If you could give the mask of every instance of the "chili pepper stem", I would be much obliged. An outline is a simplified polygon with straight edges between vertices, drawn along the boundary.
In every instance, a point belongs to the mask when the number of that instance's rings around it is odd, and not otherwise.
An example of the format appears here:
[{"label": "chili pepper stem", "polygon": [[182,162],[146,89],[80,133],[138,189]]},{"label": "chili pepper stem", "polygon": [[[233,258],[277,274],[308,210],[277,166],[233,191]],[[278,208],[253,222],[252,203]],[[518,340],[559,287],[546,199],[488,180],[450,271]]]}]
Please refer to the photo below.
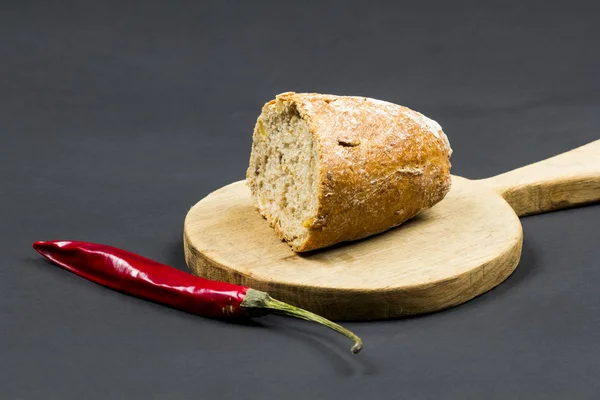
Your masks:
[{"label": "chili pepper stem", "polygon": [[[349,330],[323,317],[303,309],[272,298],[268,293],[253,289],[249,289],[246,293],[245,297],[240,306],[247,309],[255,309],[263,311],[267,311],[278,314],[304,319],[310,321],[316,322],[333,330],[345,336],[354,342],[354,344],[351,349],[352,353],[356,354],[361,350],[363,345],[362,341],[359,337]],[[264,316],[264,312],[258,314]]]}]

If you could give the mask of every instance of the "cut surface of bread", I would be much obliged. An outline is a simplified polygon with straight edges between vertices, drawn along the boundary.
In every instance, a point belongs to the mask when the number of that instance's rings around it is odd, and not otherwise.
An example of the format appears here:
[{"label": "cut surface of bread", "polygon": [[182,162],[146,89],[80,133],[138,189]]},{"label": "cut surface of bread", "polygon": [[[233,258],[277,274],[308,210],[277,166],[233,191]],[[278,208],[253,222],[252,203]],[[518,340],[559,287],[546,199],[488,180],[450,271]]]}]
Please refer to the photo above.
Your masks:
[{"label": "cut surface of bread", "polygon": [[452,151],[446,136],[438,124],[420,113],[398,105],[370,98],[286,92],[265,104],[255,126],[250,161],[246,176],[256,206],[281,239],[287,242],[294,251],[300,252],[326,247],[340,242],[355,240],[379,233],[401,224],[442,199],[450,188],[450,156]]},{"label": "cut surface of bread", "polygon": [[300,116],[295,106],[291,104],[286,107],[267,107],[257,122],[249,176],[249,180],[252,184],[256,202],[261,213],[278,232],[281,237],[292,245],[298,245],[304,242],[309,232],[307,221],[315,217],[318,207],[318,157],[311,133],[307,124]]}]

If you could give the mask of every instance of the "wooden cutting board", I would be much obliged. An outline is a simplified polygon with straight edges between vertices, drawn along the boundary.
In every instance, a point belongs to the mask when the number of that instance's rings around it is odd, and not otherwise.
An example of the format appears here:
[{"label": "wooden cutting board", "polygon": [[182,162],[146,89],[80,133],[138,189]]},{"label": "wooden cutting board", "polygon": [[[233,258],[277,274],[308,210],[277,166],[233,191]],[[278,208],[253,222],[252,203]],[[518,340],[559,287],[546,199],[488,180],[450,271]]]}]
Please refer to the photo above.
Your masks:
[{"label": "wooden cutting board", "polygon": [[492,178],[474,181],[456,176],[452,176],[452,189],[444,200],[403,225],[380,235],[304,254],[297,254],[281,241],[255,209],[244,181],[235,182],[212,193],[196,204],[186,216],[184,230],[185,255],[188,266],[193,273],[207,278],[247,285],[268,292],[275,298],[307,309],[334,320],[362,320],[391,318],[431,312],[458,305],[491,289],[505,280],[517,266],[520,258],[523,238],[519,216],[541,213],[600,200],[600,139],[582,147],[560,155]]}]

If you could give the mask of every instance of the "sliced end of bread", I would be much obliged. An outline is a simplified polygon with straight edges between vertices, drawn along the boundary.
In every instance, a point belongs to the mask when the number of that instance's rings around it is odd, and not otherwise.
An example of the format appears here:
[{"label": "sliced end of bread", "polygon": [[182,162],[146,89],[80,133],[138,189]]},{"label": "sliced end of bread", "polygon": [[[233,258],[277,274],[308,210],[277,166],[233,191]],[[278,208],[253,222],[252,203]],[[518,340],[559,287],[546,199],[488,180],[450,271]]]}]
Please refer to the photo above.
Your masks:
[{"label": "sliced end of bread", "polygon": [[251,192],[259,211],[275,230],[280,238],[285,241],[295,250],[300,249],[308,239],[309,231],[317,215],[318,207],[319,162],[316,144],[307,124],[301,117],[294,102],[277,100],[267,104],[258,118],[253,135],[253,143],[249,166],[246,176]]}]

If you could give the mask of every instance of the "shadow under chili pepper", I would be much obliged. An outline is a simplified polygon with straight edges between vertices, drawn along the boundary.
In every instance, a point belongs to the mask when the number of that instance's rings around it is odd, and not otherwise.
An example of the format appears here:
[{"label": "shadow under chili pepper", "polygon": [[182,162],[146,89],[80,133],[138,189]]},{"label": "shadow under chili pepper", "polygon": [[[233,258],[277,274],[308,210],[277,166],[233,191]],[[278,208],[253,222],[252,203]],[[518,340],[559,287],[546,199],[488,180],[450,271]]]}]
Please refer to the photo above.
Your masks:
[{"label": "shadow under chili pepper", "polygon": [[[331,343],[331,338],[326,336],[325,332],[319,332],[311,331],[294,326],[294,328],[289,328],[284,325],[269,322],[274,318],[281,318],[277,316],[264,317],[259,320],[246,318],[224,320],[211,318],[225,323],[229,323],[260,328],[266,328],[273,330],[285,331],[285,335],[301,341],[309,343],[311,347],[316,348],[320,354],[325,354],[327,359],[331,362],[336,372],[342,376],[351,376],[354,370],[351,365],[356,365],[358,359],[354,356],[352,362],[341,356],[339,352],[328,347],[327,343]],[[189,272],[186,265],[183,245],[182,241],[178,240],[170,245],[167,252],[167,263],[185,271]],[[363,360],[358,360],[359,364],[366,364],[365,369],[369,371],[373,370],[372,364],[365,360],[365,356],[361,356]]]},{"label": "shadow under chili pepper", "polygon": [[159,304],[163,310],[168,307],[212,319],[233,321],[238,324],[242,317],[246,326],[260,326],[260,324],[247,324],[247,318],[254,318],[274,313],[316,322],[337,332],[354,342],[351,352],[357,354],[362,349],[362,340],[351,331],[318,315],[270,297],[267,293],[243,286],[201,278],[171,266],[175,263],[165,264],[126,250],[107,245],[87,242],[63,240],[37,241],[33,243],[33,248],[51,263],[88,281],[120,293],[145,300],[149,304]]},{"label": "shadow under chili pepper", "polygon": [[339,350],[332,348],[333,342],[331,337],[327,336],[325,332],[319,332],[315,330],[304,329],[292,320],[290,324],[273,323],[270,317],[265,319],[264,327],[270,330],[283,332],[286,336],[303,343],[331,365],[336,375],[344,377],[349,377],[356,374],[369,375],[373,375],[377,372],[375,367],[366,354],[361,354],[361,357],[355,357],[346,352],[341,353]]}]

